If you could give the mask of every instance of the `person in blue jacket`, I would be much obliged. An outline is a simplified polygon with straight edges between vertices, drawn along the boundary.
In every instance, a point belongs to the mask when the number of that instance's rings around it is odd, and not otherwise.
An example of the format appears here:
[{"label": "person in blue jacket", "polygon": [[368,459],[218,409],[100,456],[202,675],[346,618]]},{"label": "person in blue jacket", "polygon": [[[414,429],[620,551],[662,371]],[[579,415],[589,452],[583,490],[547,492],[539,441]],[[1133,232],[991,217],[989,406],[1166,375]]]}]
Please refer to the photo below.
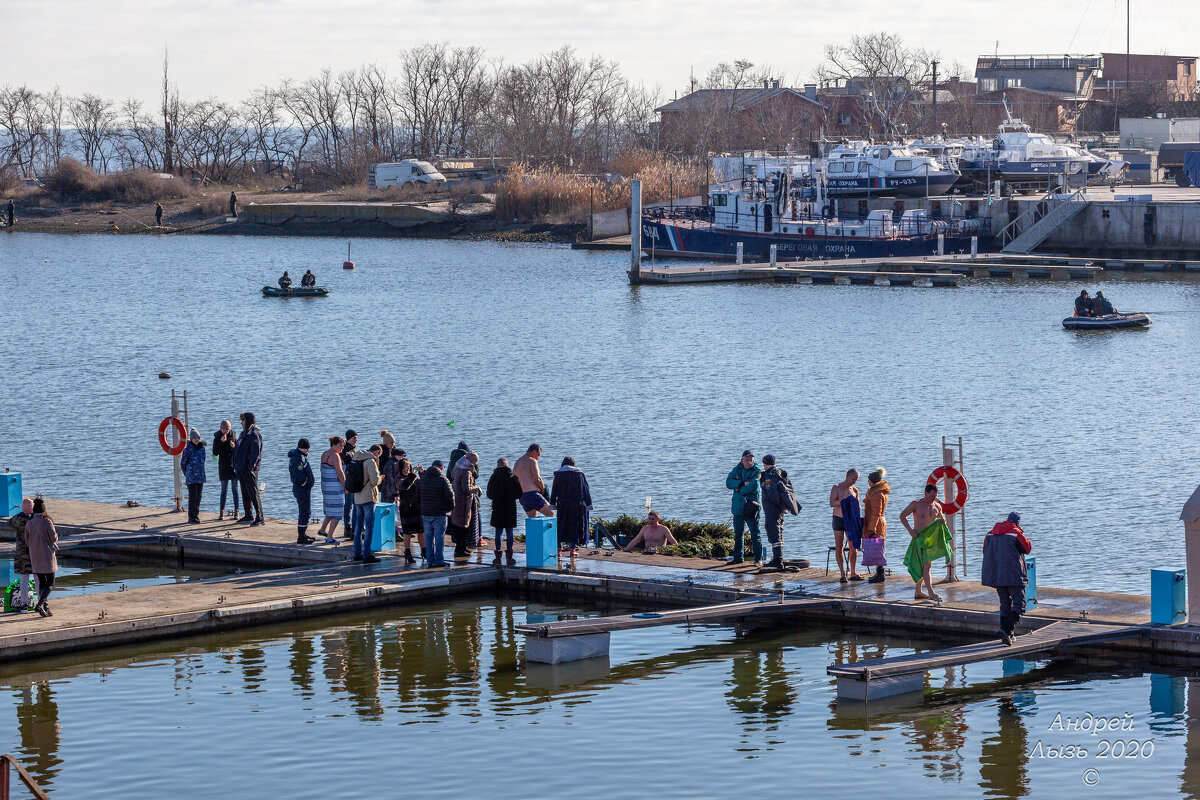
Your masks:
[{"label": "person in blue jacket", "polygon": [[258,490],[258,474],[261,466],[262,444],[262,436],[253,412],[245,412],[239,416],[243,429],[236,442],[233,460],[233,466],[242,488],[242,497],[245,514],[237,522],[264,525],[261,499]]},{"label": "person in blue jacket", "polygon": [[188,442],[180,456],[181,460],[181,468],[188,492],[188,523],[200,523],[199,512],[203,486],[206,480],[205,461],[206,457],[205,444],[196,428],[192,428]]},{"label": "person in blue jacket", "polygon": [[289,476],[291,481],[293,494],[297,502],[298,508],[297,523],[298,527],[297,544],[312,544],[316,539],[306,535],[311,513],[311,492],[315,482],[315,477],[307,458],[310,447],[309,440],[301,437],[296,448],[289,452]]},{"label": "person in blue jacket", "polygon": [[750,450],[745,450],[740,461],[727,476],[726,487],[733,491],[731,508],[735,533],[734,540],[733,564],[744,563],[744,552],[743,535],[746,527],[749,526],[753,557],[757,566],[762,566],[762,558],[763,550],[760,535],[758,516],[761,509],[759,480],[761,472]]}]

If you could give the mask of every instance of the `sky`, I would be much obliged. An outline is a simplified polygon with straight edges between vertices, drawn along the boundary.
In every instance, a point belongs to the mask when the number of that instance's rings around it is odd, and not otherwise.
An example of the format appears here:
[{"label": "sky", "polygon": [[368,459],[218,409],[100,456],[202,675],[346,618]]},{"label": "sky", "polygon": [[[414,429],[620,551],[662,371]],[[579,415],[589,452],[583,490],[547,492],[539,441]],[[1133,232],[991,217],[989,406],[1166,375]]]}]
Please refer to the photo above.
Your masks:
[{"label": "sky", "polygon": [[[1125,50],[1125,0],[936,0],[759,0],[748,4],[717,0],[311,0],[0,0],[0,86],[26,85],[42,91],[58,85],[67,95],[89,92],[113,99],[132,97],[151,102],[159,89],[164,46],[169,49],[172,80],[184,99],[241,100],[255,88],[287,78],[307,78],[327,66],[339,71],[372,62],[393,67],[402,48],[430,40],[482,47],[493,57],[517,63],[569,43],[584,55],[597,54],[619,63],[626,77],[660,91],[664,99],[685,91],[691,70],[700,78],[716,63],[740,58],[772,66],[786,83],[803,84],[820,62],[823,44],[847,41],[852,34],[885,31],[900,34],[907,44],[936,50],[945,64],[960,61],[972,70],[977,55],[999,53],[1088,53]],[[1131,0],[1133,52],[1200,55],[1200,0]]]}]

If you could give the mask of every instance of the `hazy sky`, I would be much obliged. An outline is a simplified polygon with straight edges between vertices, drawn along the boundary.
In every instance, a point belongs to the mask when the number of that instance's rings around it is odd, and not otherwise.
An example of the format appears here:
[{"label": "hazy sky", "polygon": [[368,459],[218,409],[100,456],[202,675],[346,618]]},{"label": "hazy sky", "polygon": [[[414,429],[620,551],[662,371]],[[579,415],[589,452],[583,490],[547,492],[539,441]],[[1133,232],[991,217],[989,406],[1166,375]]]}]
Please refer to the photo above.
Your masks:
[{"label": "hazy sky", "polygon": [[[660,88],[665,98],[686,87],[690,68],[701,76],[715,63],[740,58],[774,66],[786,80],[803,82],[819,61],[822,43],[844,41],[854,34],[883,30],[901,34],[907,43],[937,49],[945,62],[960,61],[972,67],[979,54],[1002,53],[1082,53],[1125,50],[1125,4],[1123,0],[906,0],[832,0],[732,2],[724,0],[507,0],[501,3],[478,0],[199,0],[0,0],[0,85],[27,84],[40,90],[58,85],[70,95],[87,91],[113,98],[153,99],[159,79],[164,45],[170,48],[172,78],[184,98],[241,99],[254,87],[288,77],[306,78],[325,65],[340,70],[371,62],[392,66],[400,49],[426,40],[483,46],[493,56],[519,62],[568,42],[585,54],[597,53],[618,62],[628,77]],[[1132,49],[1137,52],[1195,55],[1200,51],[1200,0],[1132,0]]]}]

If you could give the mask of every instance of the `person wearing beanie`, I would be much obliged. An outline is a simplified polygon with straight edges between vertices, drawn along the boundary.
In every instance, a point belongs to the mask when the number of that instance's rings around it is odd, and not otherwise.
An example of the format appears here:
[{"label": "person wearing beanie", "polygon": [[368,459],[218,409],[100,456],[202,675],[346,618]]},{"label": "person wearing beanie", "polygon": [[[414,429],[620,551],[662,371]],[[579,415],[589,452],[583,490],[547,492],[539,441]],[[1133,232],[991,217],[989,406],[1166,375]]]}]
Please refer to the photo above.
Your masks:
[{"label": "person wearing beanie", "polygon": [[254,412],[243,412],[239,418],[243,429],[236,442],[233,460],[233,465],[241,484],[244,515],[237,522],[258,525],[264,525],[261,498],[258,487],[258,477],[261,466],[263,442],[261,431],[256,422],[256,418]]},{"label": "person wearing beanie", "polygon": [[298,506],[297,521],[298,530],[297,537],[297,544],[310,544],[316,541],[313,537],[309,537],[306,532],[310,520],[311,508],[311,492],[315,482],[315,477],[307,458],[310,447],[309,441],[305,438],[300,438],[297,447],[289,452],[289,476],[291,481],[293,494]]},{"label": "person wearing beanie", "polygon": [[382,470],[382,466],[388,462],[392,457],[395,447],[396,441],[393,435],[385,429],[380,432],[381,444],[382,451],[379,462]]},{"label": "person wearing beanie", "polygon": [[766,454],[762,461],[764,469],[759,479],[761,484],[762,509],[768,541],[772,549],[772,558],[762,567],[766,571],[784,571],[790,569],[783,563],[783,527],[786,514],[798,514],[801,505],[796,501],[793,487],[785,471],[776,466],[776,458],[770,454]]},{"label": "person wearing beanie", "polygon": [[980,584],[996,588],[999,600],[1000,627],[999,635],[1006,645],[1012,645],[1017,622],[1026,609],[1025,591],[1028,580],[1025,560],[1025,556],[1031,552],[1031,545],[1020,525],[1021,515],[1012,511],[1004,521],[995,525],[984,540]]},{"label": "person wearing beanie", "polygon": [[[353,528],[356,510],[355,506],[354,493],[347,491],[344,498],[343,519],[343,537],[348,540],[353,540]],[[355,429],[347,429],[344,440],[343,448],[340,456],[343,467],[343,475],[349,467],[350,463],[354,461],[358,453],[356,446],[358,437]]]},{"label": "person wearing beanie", "polygon": [[203,487],[206,480],[205,463],[206,459],[205,444],[196,428],[191,428],[189,440],[180,456],[181,468],[188,493],[188,523],[196,524],[200,522],[199,511]]}]

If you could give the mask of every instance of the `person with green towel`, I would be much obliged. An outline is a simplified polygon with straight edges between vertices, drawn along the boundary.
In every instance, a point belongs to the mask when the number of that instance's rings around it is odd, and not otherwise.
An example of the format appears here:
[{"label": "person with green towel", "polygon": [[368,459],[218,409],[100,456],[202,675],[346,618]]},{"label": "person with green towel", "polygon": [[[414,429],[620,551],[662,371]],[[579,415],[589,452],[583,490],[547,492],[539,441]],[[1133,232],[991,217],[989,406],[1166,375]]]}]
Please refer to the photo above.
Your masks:
[{"label": "person with green towel", "polygon": [[[937,500],[937,485],[926,484],[923,497],[910,503],[901,514],[900,519],[912,538],[904,558],[904,563],[916,585],[914,599],[931,599],[940,603],[943,599],[934,592],[930,575],[932,560],[951,557],[951,536],[944,517],[942,506]],[[921,591],[923,583],[927,592]],[[907,520],[911,515],[914,521]]]}]

